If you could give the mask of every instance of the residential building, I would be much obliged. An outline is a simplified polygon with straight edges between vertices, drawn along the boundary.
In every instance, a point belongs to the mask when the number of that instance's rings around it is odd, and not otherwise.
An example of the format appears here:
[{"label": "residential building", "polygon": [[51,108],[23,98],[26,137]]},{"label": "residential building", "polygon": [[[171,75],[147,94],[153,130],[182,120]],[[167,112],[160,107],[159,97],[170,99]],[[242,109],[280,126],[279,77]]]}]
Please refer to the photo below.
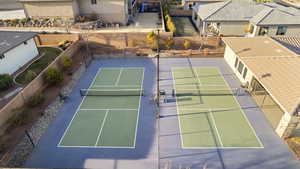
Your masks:
[{"label": "residential building", "polygon": [[23,5],[25,10],[26,16],[31,18],[50,17],[60,17],[72,19],[76,18],[78,16],[96,16],[106,22],[113,23],[127,24],[127,23],[131,16],[134,16],[137,6],[136,8],[137,0],[112,0],[108,1],[96,0],[20,0]]},{"label": "residential building", "polygon": [[34,38],[37,34],[32,32],[16,32],[4,31],[0,31],[0,74],[13,74],[33,59],[39,54]]},{"label": "residential building", "polygon": [[197,5],[201,5],[213,3],[217,2],[221,2],[225,0],[182,0],[182,5],[184,10],[193,10],[193,7]]},{"label": "residential building", "polygon": [[224,58],[238,78],[244,85],[262,110],[264,114],[276,132],[280,137],[284,137],[287,133],[289,128],[295,125],[296,120],[300,112],[299,108],[300,98],[299,78],[300,72],[299,66],[300,64],[300,55],[289,49],[270,37],[254,37],[250,38],[234,37],[226,37],[222,39],[226,45]]},{"label": "residential building", "polygon": [[194,7],[192,19],[201,34],[204,35],[210,34],[228,36],[250,36],[248,37],[261,36],[265,35],[272,36],[280,35],[295,36],[300,35],[300,10],[292,7],[288,7],[275,3],[258,3],[254,2],[233,0],[228,1],[215,3],[203,5],[198,5]]}]

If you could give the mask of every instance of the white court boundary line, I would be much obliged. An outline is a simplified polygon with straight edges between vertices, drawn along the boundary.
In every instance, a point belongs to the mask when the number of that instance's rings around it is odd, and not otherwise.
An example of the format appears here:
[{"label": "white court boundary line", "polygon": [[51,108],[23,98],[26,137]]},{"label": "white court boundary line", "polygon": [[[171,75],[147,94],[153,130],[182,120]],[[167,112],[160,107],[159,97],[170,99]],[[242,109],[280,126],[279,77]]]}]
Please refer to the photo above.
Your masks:
[{"label": "white court boundary line", "polygon": [[[240,111],[242,111],[242,113],[248,124],[252,130],[252,131],[256,137],[259,142],[261,146],[259,147],[256,146],[252,147],[227,147],[229,146],[223,147],[225,146],[221,147],[185,147],[183,143],[181,124],[179,117],[178,118],[180,132],[181,142],[182,146],[181,144],[182,149],[259,149],[264,148],[264,147],[261,141],[257,135],[254,129],[246,116],[243,111],[239,103],[236,99],[237,98],[233,96],[237,104]],[[208,68],[212,68],[216,69],[221,77],[222,77],[225,84],[228,88],[229,91],[232,92],[227,82],[220,71],[217,67],[205,66],[203,67]],[[173,69],[180,68],[186,68],[184,67],[172,67],[171,70],[172,75],[173,79],[173,86],[175,90],[175,94],[176,92],[176,87],[175,82],[174,73]],[[177,101],[177,97],[175,97],[177,112],[178,117],[179,115],[179,110],[208,110],[206,109],[179,109]],[[217,109],[210,109],[213,110],[219,110]],[[221,110],[227,110],[225,109],[218,109]],[[229,111],[232,108],[228,108]],[[222,86],[224,86],[223,84]]]},{"label": "white court boundary line", "polygon": [[[236,97],[234,96],[233,96],[236,103],[240,109],[240,112],[241,110],[243,117],[244,115],[244,118],[248,124],[255,136],[257,140],[261,146],[261,148],[265,148],[264,147],[260,139],[257,135],[253,127],[249,121],[242,108],[241,107],[241,106],[238,101]],[[218,70],[218,72],[221,76],[227,87],[230,88],[229,84],[227,82],[221,72],[218,68],[214,68]],[[232,92],[231,89],[230,92]]]},{"label": "white court boundary line", "polygon": [[176,110],[176,112],[178,117],[178,121],[180,133],[181,145],[182,149],[184,146],[182,132],[180,119],[179,114],[180,116],[179,112],[178,101],[177,103],[176,89],[175,78],[173,69],[175,68],[171,68],[171,72],[173,81],[173,86],[175,95],[176,107],[177,112]]},{"label": "white court boundary line", "polygon": [[224,147],[222,140],[217,127],[214,117],[212,113],[211,109],[209,109],[209,113],[212,119],[214,128],[215,128],[219,142],[222,148],[223,147]]},{"label": "white court boundary line", "polygon": [[202,83],[199,77],[197,70],[196,71],[194,67],[192,67],[193,71],[194,73],[195,71],[195,73],[197,77],[196,77],[200,87],[201,85],[202,87]]},{"label": "white court boundary line", "polygon": [[117,111],[121,110],[124,111],[136,111],[139,109],[123,109],[119,108],[121,109],[81,109],[79,110],[86,111],[100,111],[98,110],[102,111],[106,111],[107,110],[112,111],[116,110]]},{"label": "white court boundary line", "polygon": [[[58,147],[62,146],[61,145],[61,143],[66,134],[70,127],[75,117],[78,113],[80,108],[84,101],[87,96],[84,96],[77,108],[76,111],[68,125],[68,126],[64,132],[64,133],[59,142],[57,146]],[[88,88],[92,88],[91,87],[96,80],[96,79],[100,73],[102,69],[100,68],[99,68],[91,83]]]},{"label": "white court boundary line", "polygon": [[103,128],[105,124],[107,117],[108,114],[110,110],[106,110],[104,118],[101,124],[101,127],[98,134],[94,148],[95,146],[96,148],[99,141],[100,137],[102,133]]},{"label": "white court boundary line", "polygon": [[111,88],[124,87],[134,87],[138,88],[136,87],[140,88],[140,86],[135,85],[137,86],[133,85],[117,85],[117,87],[110,85],[92,85],[95,87],[106,87]]},{"label": "white court boundary line", "polygon": [[[80,109],[81,106],[86,96],[84,96],[76,111],[76,112],[73,116],[68,126],[60,140],[60,141],[57,146],[57,147],[74,148],[108,148],[112,149],[115,148],[119,148],[134,149],[136,145],[137,130],[138,126],[140,110],[141,101],[142,95],[140,95],[138,109]],[[135,136],[134,141],[134,146],[67,146],[61,145],[61,143],[64,137],[72,123],[75,117],[78,113],[81,110],[91,111],[96,110],[126,110],[131,111],[133,110],[138,111],[136,122]],[[90,89],[96,80],[97,76],[98,76],[102,69],[120,69],[121,67],[102,67],[104,68],[99,68],[92,82],[88,88],[89,89]],[[140,91],[142,92],[144,78],[144,74],[145,68],[143,67],[122,67],[124,69],[141,69],[143,70],[142,75],[141,84],[140,88],[142,89]],[[104,119],[102,123],[103,125],[104,121]],[[99,138],[101,136],[100,134]],[[95,145],[97,145],[96,143]]]}]

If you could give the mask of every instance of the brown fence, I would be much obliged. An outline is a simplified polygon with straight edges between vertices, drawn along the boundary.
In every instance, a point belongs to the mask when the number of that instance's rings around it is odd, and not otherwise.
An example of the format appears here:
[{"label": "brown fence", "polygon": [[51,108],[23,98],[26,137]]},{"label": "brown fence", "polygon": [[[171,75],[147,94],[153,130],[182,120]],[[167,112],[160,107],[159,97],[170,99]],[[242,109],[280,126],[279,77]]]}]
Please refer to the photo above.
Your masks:
[{"label": "brown fence", "polygon": [[19,108],[26,104],[26,101],[36,93],[46,88],[48,86],[44,83],[43,79],[43,75],[46,70],[51,67],[55,67],[60,68],[60,60],[62,56],[67,56],[72,57],[78,50],[80,46],[80,42],[78,41],[74,43],[69,47],[69,48],[61,53],[48,67],[44,70],[31,82],[17,95],[7,104],[0,110],[0,126],[3,126],[10,117],[12,117],[14,110]]},{"label": "brown fence", "polygon": [[35,37],[35,38],[37,45],[57,45],[61,42],[65,40],[73,41],[74,42],[78,40],[79,36],[76,34],[39,34],[39,35]]}]

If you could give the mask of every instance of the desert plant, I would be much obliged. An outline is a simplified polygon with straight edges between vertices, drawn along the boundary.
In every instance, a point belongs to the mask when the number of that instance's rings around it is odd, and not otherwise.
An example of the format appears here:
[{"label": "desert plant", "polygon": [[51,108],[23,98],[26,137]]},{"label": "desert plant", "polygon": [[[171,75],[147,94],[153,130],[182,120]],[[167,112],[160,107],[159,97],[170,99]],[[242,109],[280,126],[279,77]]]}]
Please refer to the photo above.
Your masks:
[{"label": "desert plant", "polygon": [[165,46],[168,50],[172,48],[174,46],[175,42],[173,38],[172,37],[168,37],[165,42]]},{"label": "desert plant", "polygon": [[30,70],[25,74],[25,82],[28,83],[32,81],[37,75],[34,71]]},{"label": "desert plant", "polygon": [[147,34],[147,41],[146,39],[148,46],[149,44],[150,48],[155,49],[157,49],[158,45],[158,42],[157,39],[158,41],[157,37],[158,38],[156,34],[153,32],[151,32]]},{"label": "desert plant", "polygon": [[45,73],[44,78],[47,83],[51,85],[55,85],[61,83],[63,80],[63,76],[62,71],[61,73],[58,69],[54,68],[49,68]]},{"label": "desert plant", "polygon": [[35,107],[43,103],[45,98],[43,94],[40,92],[39,92],[35,94],[31,97],[29,99],[27,103],[28,106],[31,107]]},{"label": "desert plant", "polygon": [[184,40],[183,45],[186,50],[190,48],[191,46],[191,42],[188,40]]},{"label": "desert plant", "polygon": [[8,74],[0,74],[0,91],[2,91],[6,90],[12,86],[13,84],[13,78]]},{"label": "desert plant", "polygon": [[62,64],[65,70],[69,69],[73,64],[73,60],[68,56],[64,56],[61,58]]}]

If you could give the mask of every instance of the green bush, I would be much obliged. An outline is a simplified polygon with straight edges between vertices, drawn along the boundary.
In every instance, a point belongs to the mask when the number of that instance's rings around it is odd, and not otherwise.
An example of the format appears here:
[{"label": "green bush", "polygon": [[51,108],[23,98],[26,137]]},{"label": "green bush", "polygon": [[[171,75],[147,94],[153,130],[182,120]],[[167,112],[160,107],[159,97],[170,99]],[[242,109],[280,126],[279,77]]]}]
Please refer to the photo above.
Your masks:
[{"label": "green bush", "polygon": [[68,56],[63,56],[61,59],[63,67],[66,69],[69,69],[73,64],[73,60]]},{"label": "green bush", "polygon": [[8,74],[0,74],[0,91],[4,91],[10,88],[13,84],[13,78]]},{"label": "green bush", "polygon": [[30,70],[25,74],[25,81],[26,83],[30,83],[37,75],[34,71]]},{"label": "green bush", "polygon": [[61,83],[63,80],[63,76],[62,71],[61,73],[58,69],[54,68],[49,68],[46,72],[44,76],[45,81],[49,84],[51,85],[55,85]]},{"label": "green bush", "polygon": [[191,46],[191,42],[187,40],[184,40],[183,45],[186,50],[190,48]]},{"label": "green bush", "polygon": [[31,97],[29,99],[27,105],[30,107],[35,107],[41,105],[44,101],[45,97],[44,96],[40,91],[39,93],[37,93]]}]

